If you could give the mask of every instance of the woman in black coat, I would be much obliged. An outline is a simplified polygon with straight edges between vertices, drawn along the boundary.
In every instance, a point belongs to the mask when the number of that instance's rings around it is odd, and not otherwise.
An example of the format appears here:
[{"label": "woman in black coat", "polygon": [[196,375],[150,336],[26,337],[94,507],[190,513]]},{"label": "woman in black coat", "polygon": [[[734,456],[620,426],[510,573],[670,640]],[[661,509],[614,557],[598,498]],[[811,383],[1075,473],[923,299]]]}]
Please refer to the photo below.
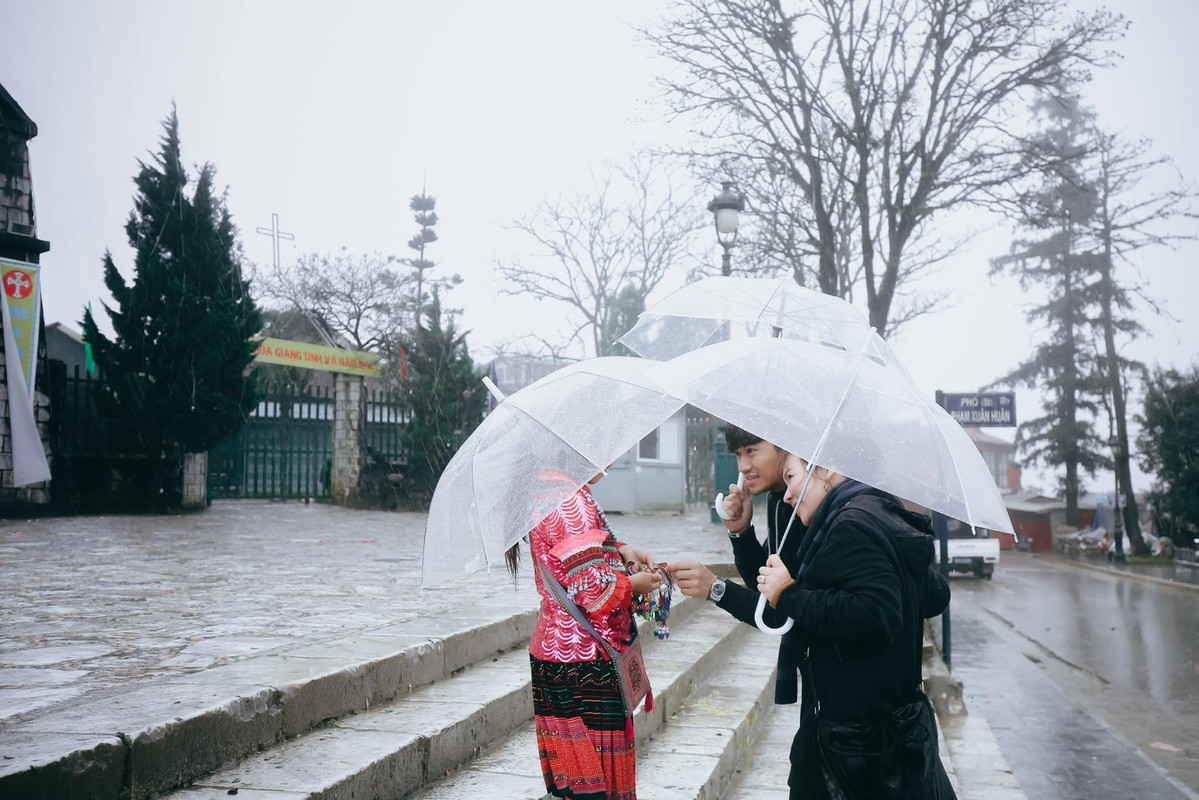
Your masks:
[{"label": "woman in black coat", "polygon": [[[924,619],[940,614],[950,603],[947,580],[933,567],[934,543],[928,517],[907,510],[891,495],[817,466],[809,475],[806,461],[790,454],[783,476],[789,485],[784,500],[796,506],[796,514],[807,527],[798,555],[799,566],[794,576],[777,556],[771,556],[758,575],[758,589],[777,611],[772,615],[794,618],[795,626],[786,638],[790,651],[788,661],[798,667],[802,677],[801,723],[791,749],[790,797],[806,800],[831,797],[818,748],[817,728],[879,720],[892,710],[906,706],[919,715],[918,725],[933,737],[931,751],[936,754],[936,731],[931,708],[920,687]],[[893,783],[889,790],[872,792],[875,798],[954,798],[954,794],[938,758],[922,759],[928,748],[910,747],[899,758],[907,762],[879,770]],[[896,787],[896,770],[905,777]]]}]

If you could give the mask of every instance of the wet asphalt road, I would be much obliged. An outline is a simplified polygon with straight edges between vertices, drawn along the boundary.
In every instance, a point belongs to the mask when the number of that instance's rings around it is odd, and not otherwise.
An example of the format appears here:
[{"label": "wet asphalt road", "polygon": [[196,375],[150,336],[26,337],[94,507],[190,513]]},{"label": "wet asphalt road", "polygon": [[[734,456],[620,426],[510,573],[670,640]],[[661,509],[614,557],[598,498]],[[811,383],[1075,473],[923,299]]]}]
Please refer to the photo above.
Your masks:
[{"label": "wet asphalt road", "polygon": [[1199,598],[1199,592],[1083,569],[1054,558],[1006,553],[992,583],[970,578],[953,578],[953,672],[964,682],[966,706],[986,716],[1016,777],[1032,800],[1199,798]]}]

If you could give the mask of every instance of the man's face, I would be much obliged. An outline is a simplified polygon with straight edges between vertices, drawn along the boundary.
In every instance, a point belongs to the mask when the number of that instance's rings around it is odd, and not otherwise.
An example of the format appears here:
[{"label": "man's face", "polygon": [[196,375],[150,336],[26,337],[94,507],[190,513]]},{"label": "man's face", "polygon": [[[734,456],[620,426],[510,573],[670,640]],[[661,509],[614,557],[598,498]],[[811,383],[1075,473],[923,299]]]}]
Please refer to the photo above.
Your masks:
[{"label": "man's face", "polygon": [[738,469],[745,477],[745,486],[753,495],[771,490],[782,491],[785,487],[783,472],[785,454],[773,445],[763,441],[737,448],[736,453]]}]

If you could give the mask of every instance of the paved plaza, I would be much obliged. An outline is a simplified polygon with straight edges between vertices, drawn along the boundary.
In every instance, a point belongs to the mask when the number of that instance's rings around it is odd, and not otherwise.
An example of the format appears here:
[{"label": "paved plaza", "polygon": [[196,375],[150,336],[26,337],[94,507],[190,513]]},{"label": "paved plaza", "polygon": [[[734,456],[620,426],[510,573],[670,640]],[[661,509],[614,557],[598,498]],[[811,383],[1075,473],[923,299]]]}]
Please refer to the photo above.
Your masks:
[{"label": "paved plaza", "polygon": [[[420,578],[424,514],[356,511],[320,504],[226,501],[193,515],[59,518],[0,522],[0,755],[29,759],[58,745],[53,732],[78,723],[85,713],[103,722],[106,707],[119,719],[128,697],[162,697],[138,719],[148,726],[154,713],[168,721],[173,696],[178,709],[195,700],[198,687],[215,690],[235,678],[246,686],[279,686],[356,669],[398,641],[466,633],[483,620],[525,617],[535,609],[536,598],[527,569],[515,587],[502,569],[421,591]],[[972,642],[964,626],[959,676],[967,680],[968,717],[945,720],[947,752],[964,798],[1020,798],[1026,795],[1000,748],[1011,734],[1009,714],[995,727],[999,707],[979,696],[994,684],[977,670],[990,667],[990,658],[981,654],[972,670],[968,655]],[[645,547],[661,562],[692,556],[711,564],[727,564],[730,555],[723,527],[711,524],[707,509],[694,508],[684,514],[612,515],[611,522],[621,538]],[[1079,714],[1034,693],[1027,698],[1049,718]],[[957,604],[995,586],[954,579]],[[1001,702],[1023,708],[1019,684],[1005,687]],[[773,738],[786,740],[787,717],[781,715]],[[30,731],[36,735],[38,749],[31,756]]]},{"label": "paved plaza", "polygon": [[[51,713],[83,696],[127,685],[175,677],[238,661],[274,655],[424,618],[452,618],[457,610],[481,604],[532,609],[537,602],[527,573],[515,588],[503,569],[467,577],[448,586],[420,589],[420,563],[425,521],[424,514],[356,511],[320,504],[219,501],[204,513],[180,516],[109,516],[0,521],[0,721],[14,721]],[[728,561],[722,529],[697,512],[689,515],[611,516],[619,535],[648,548],[658,561],[694,554],[708,561]]]}]

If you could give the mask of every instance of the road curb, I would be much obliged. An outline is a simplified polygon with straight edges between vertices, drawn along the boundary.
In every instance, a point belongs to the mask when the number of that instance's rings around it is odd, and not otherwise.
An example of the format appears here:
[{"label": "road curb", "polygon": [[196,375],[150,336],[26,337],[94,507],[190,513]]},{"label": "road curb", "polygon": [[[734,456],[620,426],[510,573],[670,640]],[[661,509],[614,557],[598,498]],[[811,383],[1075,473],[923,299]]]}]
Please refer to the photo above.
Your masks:
[{"label": "road curb", "polygon": [[1199,592],[1199,586],[1169,579],[1145,575],[1133,572],[1121,570],[1101,565],[1086,563],[1058,556],[1044,556],[1040,554],[1033,554],[1033,558],[1039,558],[1083,569],[1141,581],[1154,584],[1182,589],[1194,592]]}]

